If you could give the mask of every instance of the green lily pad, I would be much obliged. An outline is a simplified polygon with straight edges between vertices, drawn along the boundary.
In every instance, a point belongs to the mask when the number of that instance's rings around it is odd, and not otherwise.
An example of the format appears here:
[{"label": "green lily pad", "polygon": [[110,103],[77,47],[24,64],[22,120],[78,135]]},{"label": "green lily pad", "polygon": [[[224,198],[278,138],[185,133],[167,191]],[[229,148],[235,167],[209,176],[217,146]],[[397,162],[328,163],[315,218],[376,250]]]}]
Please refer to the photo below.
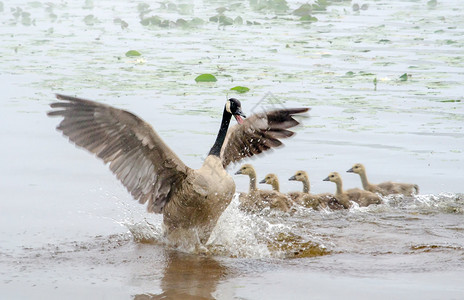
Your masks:
[{"label": "green lily pad", "polygon": [[436,7],[437,5],[437,1],[435,0],[431,0],[427,2],[427,5],[430,7]]},{"label": "green lily pad", "polygon": [[135,50],[129,50],[131,51],[127,51],[125,54],[126,57],[132,57],[141,56],[141,53]]},{"label": "green lily pad", "polygon": [[237,16],[234,20],[234,24],[237,25],[243,25],[243,18],[239,16]]},{"label": "green lily pad", "polygon": [[307,22],[317,22],[318,20],[317,18],[310,15],[304,15],[306,16],[302,16],[300,19],[300,21]]},{"label": "green lily pad", "polygon": [[352,77],[356,74],[352,71],[349,71],[345,73],[345,76],[348,77]]},{"label": "green lily pad", "polygon": [[407,81],[408,79],[408,75],[409,74],[405,73],[398,78],[402,81]]},{"label": "green lily pad", "polygon": [[216,82],[217,80],[215,76],[211,74],[202,74],[198,76],[195,79],[196,82]]},{"label": "green lily pad", "polygon": [[250,89],[246,87],[240,86],[236,86],[232,88],[229,90],[237,91],[235,92],[241,93],[245,93],[249,91]]}]

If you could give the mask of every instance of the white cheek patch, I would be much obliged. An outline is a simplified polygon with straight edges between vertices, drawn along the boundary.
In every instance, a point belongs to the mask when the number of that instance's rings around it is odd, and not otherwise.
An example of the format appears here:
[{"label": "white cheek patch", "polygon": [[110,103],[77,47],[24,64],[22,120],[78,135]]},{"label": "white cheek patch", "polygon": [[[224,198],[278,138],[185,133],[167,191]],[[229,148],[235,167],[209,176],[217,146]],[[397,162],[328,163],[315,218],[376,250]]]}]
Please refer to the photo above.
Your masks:
[{"label": "white cheek patch", "polygon": [[226,108],[227,112],[231,113],[232,114],[230,107],[231,104],[230,101],[227,101],[226,104]]}]

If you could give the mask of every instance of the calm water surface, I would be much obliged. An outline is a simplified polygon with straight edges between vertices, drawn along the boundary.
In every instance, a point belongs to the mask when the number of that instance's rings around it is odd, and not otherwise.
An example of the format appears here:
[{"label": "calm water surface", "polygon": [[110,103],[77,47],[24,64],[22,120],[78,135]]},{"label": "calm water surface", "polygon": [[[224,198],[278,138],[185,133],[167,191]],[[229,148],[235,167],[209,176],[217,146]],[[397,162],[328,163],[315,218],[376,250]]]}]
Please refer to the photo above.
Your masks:
[{"label": "calm water surface", "polygon": [[[306,2],[291,1],[283,2],[174,1],[144,5],[142,1],[12,1],[0,1],[0,91],[1,176],[0,181],[0,299],[177,299],[302,299],[306,298],[385,299],[462,299],[464,292],[464,129],[463,87],[464,75],[464,10],[461,1],[338,1],[311,13],[318,21],[302,22],[299,7]],[[348,211],[316,211],[300,208],[287,214],[265,211],[254,216],[240,211],[236,198],[223,214],[208,243],[212,256],[191,255],[186,249],[170,249],[163,245],[160,216],[145,213],[145,208],[136,203],[104,165],[84,151],[76,149],[54,130],[59,120],[47,118],[45,114],[56,92],[94,99],[132,111],[149,122],[187,165],[198,169],[216,136],[226,95],[240,98],[246,115],[273,107],[310,106],[310,115],[285,147],[253,160],[259,178],[270,172],[279,174],[283,192],[301,190],[301,185],[286,180],[299,168],[309,172],[313,193],[334,192],[334,184],[321,181],[333,170],[342,173],[345,188],[360,187],[359,177],[344,172],[357,162],[365,163],[372,183],[390,180],[419,184],[420,195],[413,197],[387,197],[383,204],[366,208],[353,208]],[[218,79],[217,83],[195,84],[196,75],[212,72]],[[246,191],[249,185],[245,177],[235,176],[238,191]],[[229,89],[238,85],[250,88],[249,93],[237,94]],[[125,57],[128,50],[140,51],[140,57]],[[228,171],[236,172],[238,164]]]}]

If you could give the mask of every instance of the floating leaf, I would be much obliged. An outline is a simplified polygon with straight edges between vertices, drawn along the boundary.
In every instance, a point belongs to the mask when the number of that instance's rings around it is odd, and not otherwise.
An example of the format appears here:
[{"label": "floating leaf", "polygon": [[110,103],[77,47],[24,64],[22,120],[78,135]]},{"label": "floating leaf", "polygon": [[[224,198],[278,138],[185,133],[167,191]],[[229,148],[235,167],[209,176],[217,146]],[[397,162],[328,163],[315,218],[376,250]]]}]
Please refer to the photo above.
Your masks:
[{"label": "floating leaf", "polygon": [[219,18],[219,23],[224,26],[232,25],[234,22],[234,20],[232,18],[224,16],[225,15],[221,15]]},{"label": "floating leaf", "polygon": [[245,93],[249,91],[249,88],[241,86],[236,86],[232,88],[229,90],[237,91],[235,92],[241,93]]},{"label": "floating leaf", "polygon": [[405,73],[398,78],[402,81],[407,81],[409,76],[407,73]]},{"label": "floating leaf", "polygon": [[141,20],[140,23],[144,26],[152,25],[156,25],[160,26],[161,22],[162,24],[162,19],[160,17],[156,16],[150,16],[152,17],[148,17]]},{"label": "floating leaf", "polygon": [[292,12],[294,15],[302,17],[303,16],[308,15],[312,12],[312,8],[311,4],[303,4],[297,9]]},{"label": "floating leaf", "polygon": [[202,25],[204,24],[204,20],[200,18],[196,17],[194,17],[190,22],[191,26],[197,26]]},{"label": "floating leaf", "polygon": [[202,74],[198,76],[195,79],[196,82],[216,82],[217,80],[215,76],[211,74]]},{"label": "floating leaf", "polygon": [[238,16],[234,19],[234,24],[237,25],[241,25],[243,24],[243,20],[242,17]]},{"label": "floating leaf", "polygon": [[177,19],[176,24],[177,27],[186,28],[190,25],[189,24],[185,19],[179,18],[181,19]]},{"label": "floating leaf", "polygon": [[317,22],[318,20],[317,18],[310,15],[305,15],[307,16],[302,16],[300,19],[300,21],[307,22]]},{"label": "floating leaf", "polygon": [[427,2],[427,5],[430,7],[436,7],[437,5],[437,1],[435,0],[431,0]]},{"label": "floating leaf", "polygon": [[113,20],[114,24],[120,24],[121,28],[124,29],[128,27],[128,23],[126,22],[120,18],[116,18]]},{"label": "floating leaf", "polygon": [[361,72],[360,70],[359,75],[364,76],[371,76],[376,74],[368,72],[362,71]]},{"label": "floating leaf", "polygon": [[346,72],[345,76],[349,77],[353,77],[354,76],[354,72],[350,71]]},{"label": "floating leaf", "polygon": [[329,4],[327,0],[317,0],[315,4],[312,5],[313,11],[326,11],[326,8]]},{"label": "floating leaf", "polygon": [[439,102],[448,103],[452,103],[461,102],[461,100],[444,100]]},{"label": "floating leaf", "polygon": [[93,26],[94,24],[99,23],[99,21],[94,15],[90,14],[91,15],[87,15],[83,20],[85,24],[89,26]]},{"label": "floating leaf", "polygon": [[129,50],[131,51],[127,51],[125,54],[126,57],[132,57],[141,56],[141,53],[135,50]]}]

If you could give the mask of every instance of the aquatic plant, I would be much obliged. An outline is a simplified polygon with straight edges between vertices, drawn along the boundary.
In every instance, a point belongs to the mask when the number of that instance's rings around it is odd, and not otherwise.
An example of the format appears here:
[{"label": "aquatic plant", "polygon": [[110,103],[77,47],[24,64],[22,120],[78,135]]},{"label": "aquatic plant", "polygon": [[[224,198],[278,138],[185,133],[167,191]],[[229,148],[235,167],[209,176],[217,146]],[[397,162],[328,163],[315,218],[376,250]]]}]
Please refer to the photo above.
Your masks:
[{"label": "aquatic plant", "polygon": [[195,80],[197,83],[200,82],[216,82],[217,80],[215,76],[211,74],[201,74],[195,78]]}]

